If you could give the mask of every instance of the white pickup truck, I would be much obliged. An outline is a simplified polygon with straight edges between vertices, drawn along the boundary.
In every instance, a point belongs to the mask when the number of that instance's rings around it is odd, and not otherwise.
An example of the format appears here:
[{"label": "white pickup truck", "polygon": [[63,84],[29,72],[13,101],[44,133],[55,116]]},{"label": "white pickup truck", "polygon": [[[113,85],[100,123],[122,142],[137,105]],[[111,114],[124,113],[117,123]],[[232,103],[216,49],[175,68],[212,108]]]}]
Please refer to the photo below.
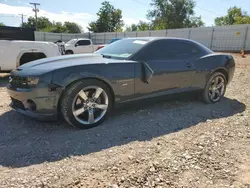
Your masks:
[{"label": "white pickup truck", "polygon": [[59,56],[62,55],[62,52],[59,45],[56,44],[51,42],[26,41],[10,40],[0,40],[0,72],[10,71],[17,68],[19,66],[28,62],[39,59],[49,57]]},{"label": "white pickup truck", "polygon": [[93,43],[91,39],[84,38],[80,38],[78,39],[72,39],[65,44],[65,54],[77,54],[88,53],[92,53],[97,50],[98,45],[93,45]]}]

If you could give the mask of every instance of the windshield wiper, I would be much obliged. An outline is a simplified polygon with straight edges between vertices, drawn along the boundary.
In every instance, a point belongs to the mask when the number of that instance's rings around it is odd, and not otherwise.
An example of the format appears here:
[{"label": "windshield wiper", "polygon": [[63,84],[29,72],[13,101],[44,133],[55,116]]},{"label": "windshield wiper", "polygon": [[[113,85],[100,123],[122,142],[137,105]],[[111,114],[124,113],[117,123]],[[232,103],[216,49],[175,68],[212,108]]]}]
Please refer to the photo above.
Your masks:
[{"label": "windshield wiper", "polygon": [[110,58],[108,59],[113,58],[111,56],[103,54],[100,54],[104,57],[102,58]]}]

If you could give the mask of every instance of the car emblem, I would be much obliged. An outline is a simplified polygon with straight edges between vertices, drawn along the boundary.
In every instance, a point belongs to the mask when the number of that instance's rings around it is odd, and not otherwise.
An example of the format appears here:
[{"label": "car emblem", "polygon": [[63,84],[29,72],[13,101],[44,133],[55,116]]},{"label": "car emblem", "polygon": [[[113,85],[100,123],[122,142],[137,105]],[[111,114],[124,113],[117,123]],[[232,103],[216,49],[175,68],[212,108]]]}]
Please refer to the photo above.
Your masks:
[{"label": "car emblem", "polygon": [[11,83],[13,79],[11,78],[13,77],[9,76],[9,83]]}]

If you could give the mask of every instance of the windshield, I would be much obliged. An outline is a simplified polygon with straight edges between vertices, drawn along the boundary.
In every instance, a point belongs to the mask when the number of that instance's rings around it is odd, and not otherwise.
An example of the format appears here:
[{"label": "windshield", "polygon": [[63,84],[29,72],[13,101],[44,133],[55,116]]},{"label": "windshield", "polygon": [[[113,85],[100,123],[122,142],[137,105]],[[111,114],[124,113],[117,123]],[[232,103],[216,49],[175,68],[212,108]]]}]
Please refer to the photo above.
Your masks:
[{"label": "windshield", "polygon": [[126,59],[143,47],[143,46],[149,42],[149,40],[145,39],[122,39],[106,46],[106,47],[99,50],[93,53],[100,54],[111,57],[112,58],[119,58]]},{"label": "windshield", "polygon": [[78,40],[76,39],[72,39],[70,40],[65,44],[73,44]]}]

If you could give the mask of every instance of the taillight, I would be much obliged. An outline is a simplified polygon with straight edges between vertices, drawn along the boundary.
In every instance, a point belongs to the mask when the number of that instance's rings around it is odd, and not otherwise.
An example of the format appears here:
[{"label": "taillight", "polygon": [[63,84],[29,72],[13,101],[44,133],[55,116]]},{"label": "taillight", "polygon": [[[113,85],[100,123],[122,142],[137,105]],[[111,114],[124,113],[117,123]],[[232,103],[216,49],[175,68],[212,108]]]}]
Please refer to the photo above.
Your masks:
[{"label": "taillight", "polygon": [[96,50],[96,51],[104,47],[105,46],[98,46]]}]

